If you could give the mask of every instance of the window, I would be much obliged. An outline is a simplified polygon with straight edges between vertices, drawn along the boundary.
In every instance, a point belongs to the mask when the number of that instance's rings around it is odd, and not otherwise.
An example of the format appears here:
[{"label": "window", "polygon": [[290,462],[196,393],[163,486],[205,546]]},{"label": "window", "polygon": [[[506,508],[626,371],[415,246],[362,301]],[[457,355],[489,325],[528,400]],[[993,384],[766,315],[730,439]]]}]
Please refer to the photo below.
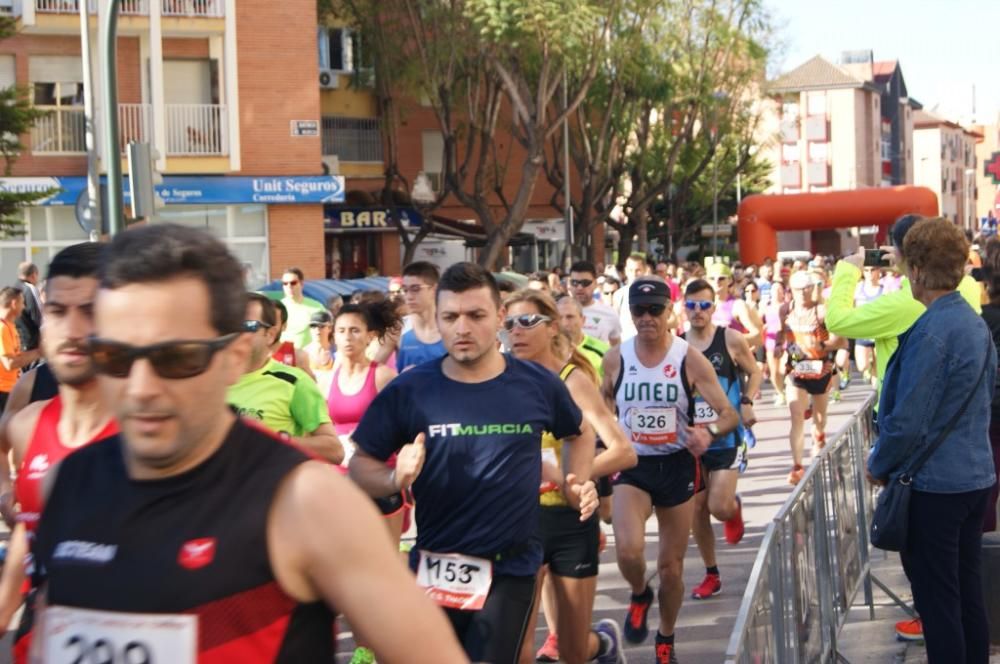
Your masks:
[{"label": "window", "polygon": [[808,115],[812,116],[815,115],[826,115],[826,92],[810,92],[807,97],[808,111]]},{"label": "window", "polygon": [[828,143],[822,142],[809,142],[809,160],[812,162],[817,162],[826,163],[828,160]]},{"label": "window", "polygon": [[431,181],[433,187],[436,192],[441,191],[441,182],[443,166],[443,154],[444,146],[443,137],[440,131],[422,131],[422,168],[424,172]]},{"label": "window", "polygon": [[32,104],[50,113],[37,121],[32,132],[32,151],[36,153],[85,153],[85,122],[83,104],[82,65],[79,57],[48,56],[34,56],[29,59],[29,77],[32,87]]}]

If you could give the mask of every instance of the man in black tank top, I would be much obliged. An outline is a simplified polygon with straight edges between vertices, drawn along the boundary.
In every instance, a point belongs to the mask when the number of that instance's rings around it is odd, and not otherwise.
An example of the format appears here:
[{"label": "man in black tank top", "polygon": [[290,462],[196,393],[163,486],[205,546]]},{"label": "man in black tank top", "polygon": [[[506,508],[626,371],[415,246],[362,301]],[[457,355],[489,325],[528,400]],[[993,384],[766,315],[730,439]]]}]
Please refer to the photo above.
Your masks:
[{"label": "man in black tank top", "polygon": [[[170,224],[158,224],[121,233],[107,249],[95,311],[96,336],[88,343],[103,398],[111,404],[123,433],[80,450],[49,471],[48,499],[36,538],[37,585],[45,598],[32,648],[39,661],[97,660],[163,662],[330,662],[334,656],[333,612],[340,610],[383,662],[465,662],[441,612],[418,590],[403,567],[370,501],[326,464],[237,417],[226,405],[226,388],[239,377],[248,360],[250,338],[242,332],[245,303],[240,265],[219,241],[204,232]],[[373,604],[369,598],[392,596],[392,605]]]}]

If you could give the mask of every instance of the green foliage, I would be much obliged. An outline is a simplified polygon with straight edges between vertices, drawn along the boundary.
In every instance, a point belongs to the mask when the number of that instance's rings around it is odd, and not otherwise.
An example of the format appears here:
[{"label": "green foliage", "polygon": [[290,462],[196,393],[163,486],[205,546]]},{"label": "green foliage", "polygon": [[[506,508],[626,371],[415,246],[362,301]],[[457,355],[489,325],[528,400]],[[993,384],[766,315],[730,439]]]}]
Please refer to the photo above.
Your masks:
[{"label": "green foliage", "polygon": [[465,0],[464,11],[482,40],[494,46],[512,51],[523,48],[544,50],[547,55],[567,59],[578,58],[588,50],[598,32],[602,14],[598,3],[575,0]]}]

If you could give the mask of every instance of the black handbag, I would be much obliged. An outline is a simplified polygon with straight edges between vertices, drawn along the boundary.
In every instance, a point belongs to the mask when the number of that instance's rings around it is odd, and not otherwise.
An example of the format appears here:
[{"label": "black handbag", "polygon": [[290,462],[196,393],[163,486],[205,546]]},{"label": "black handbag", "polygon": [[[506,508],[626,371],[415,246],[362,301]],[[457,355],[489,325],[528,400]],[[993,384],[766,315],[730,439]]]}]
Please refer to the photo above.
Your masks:
[{"label": "black handbag", "polygon": [[882,550],[898,552],[904,550],[907,540],[910,502],[913,477],[934,453],[964,414],[983,380],[989,360],[988,354],[978,380],[961,407],[941,432],[936,440],[927,447],[895,480],[891,480],[880,492],[873,515],[870,533],[870,539],[873,546]]}]

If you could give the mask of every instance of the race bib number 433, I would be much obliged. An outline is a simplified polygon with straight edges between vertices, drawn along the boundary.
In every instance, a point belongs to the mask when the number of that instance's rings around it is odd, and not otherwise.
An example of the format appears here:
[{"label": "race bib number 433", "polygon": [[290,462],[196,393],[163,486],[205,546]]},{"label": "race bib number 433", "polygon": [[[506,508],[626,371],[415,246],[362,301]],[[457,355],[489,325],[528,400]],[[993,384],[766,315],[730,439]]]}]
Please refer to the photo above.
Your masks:
[{"label": "race bib number 433", "polygon": [[439,554],[421,550],[417,574],[417,584],[424,589],[433,600],[442,607],[465,610],[479,610],[483,608],[492,583],[492,564],[489,560],[458,554]]},{"label": "race bib number 433", "polygon": [[647,407],[645,408],[632,408],[629,412],[629,420],[632,442],[649,445],[657,445],[677,442],[677,422],[676,407]]},{"label": "race bib number 433", "polygon": [[197,660],[197,617],[193,615],[169,614],[139,614],[81,609],[59,606],[51,606],[44,609],[41,619],[41,636],[43,649],[41,661],[47,664],[125,663],[130,664],[194,664]]}]

